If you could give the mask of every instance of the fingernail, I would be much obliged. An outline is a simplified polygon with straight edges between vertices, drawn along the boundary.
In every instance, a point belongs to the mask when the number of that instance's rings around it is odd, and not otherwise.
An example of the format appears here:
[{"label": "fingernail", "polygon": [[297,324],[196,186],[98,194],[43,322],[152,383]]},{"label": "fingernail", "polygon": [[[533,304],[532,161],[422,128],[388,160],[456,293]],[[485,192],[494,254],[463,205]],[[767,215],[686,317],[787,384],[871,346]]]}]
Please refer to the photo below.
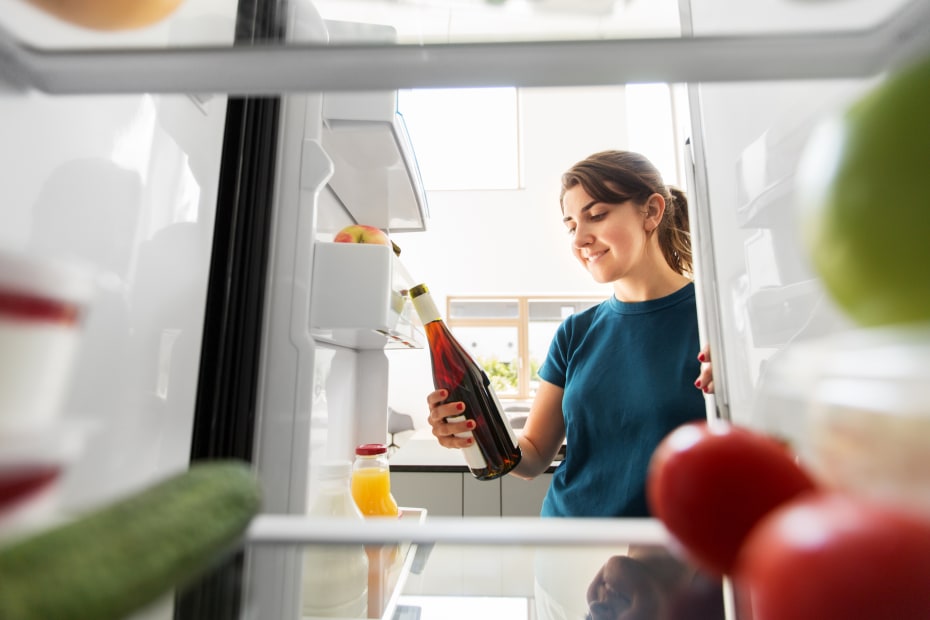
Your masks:
[{"label": "fingernail", "polygon": [[470,420],[467,423],[467,428],[469,429],[473,429],[476,427],[476,423],[474,421]]},{"label": "fingernail", "polygon": [[465,407],[466,406],[462,403],[457,403],[456,408],[457,411],[464,411]]},{"label": "fingernail", "polygon": [[695,381],[694,384],[696,388],[701,388],[701,380],[699,379]]},{"label": "fingernail", "polygon": [[467,441],[468,444],[470,445],[474,443],[474,439],[470,438],[468,438]]},{"label": "fingernail", "polygon": [[709,393],[709,389],[706,387],[704,387],[703,390],[704,393]]},{"label": "fingernail", "polygon": [[444,389],[442,390],[441,391],[441,398],[445,399],[448,395],[448,391]]},{"label": "fingernail", "polygon": [[706,361],[706,357],[704,353],[702,351],[698,356],[698,360],[703,363],[704,362]]}]

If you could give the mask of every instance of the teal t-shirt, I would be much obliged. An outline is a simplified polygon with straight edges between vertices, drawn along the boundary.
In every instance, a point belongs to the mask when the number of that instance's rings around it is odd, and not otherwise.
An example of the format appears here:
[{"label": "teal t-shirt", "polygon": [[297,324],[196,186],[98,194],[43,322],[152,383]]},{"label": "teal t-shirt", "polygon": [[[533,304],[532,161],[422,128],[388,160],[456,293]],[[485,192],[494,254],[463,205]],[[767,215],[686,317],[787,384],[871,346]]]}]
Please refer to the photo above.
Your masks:
[{"label": "teal t-shirt", "polygon": [[694,287],[691,283],[667,297],[641,302],[625,303],[613,297],[590,309],[570,316],[558,327],[539,377],[564,389],[563,405],[566,433],[565,459],[556,469],[542,507],[541,516],[608,517],[650,517],[645,494],[646,473],[651,455],[661,439],[680,424],[706,417],[704,399],[693,383],[700,373],[699,342]]}]

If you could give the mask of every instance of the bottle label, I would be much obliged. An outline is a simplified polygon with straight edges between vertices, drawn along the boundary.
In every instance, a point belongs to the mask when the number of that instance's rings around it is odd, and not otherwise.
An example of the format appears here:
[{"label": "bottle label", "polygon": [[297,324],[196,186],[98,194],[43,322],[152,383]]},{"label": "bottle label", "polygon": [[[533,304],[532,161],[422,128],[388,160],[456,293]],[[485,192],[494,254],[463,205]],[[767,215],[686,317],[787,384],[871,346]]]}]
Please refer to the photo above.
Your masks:
[{"label": "bottle label", "polygon": [[411,299],[413,305],[419,317],[424,325],[431,322],[442,319],[437,307],[430,294],[425,293]]},{"label": "bottle label", "polygon": [[[463,449],[462,450],[468,467],[473,470],[486,470],[488,466],[477,444],[473,444]],[[451,417],[447,417],[446,421],[452,423],[465,421],[466,417],[462,415]],[[473,437],[473,434],[470,430],[465,432],[455,434],[455,436],[464,438]]]}]

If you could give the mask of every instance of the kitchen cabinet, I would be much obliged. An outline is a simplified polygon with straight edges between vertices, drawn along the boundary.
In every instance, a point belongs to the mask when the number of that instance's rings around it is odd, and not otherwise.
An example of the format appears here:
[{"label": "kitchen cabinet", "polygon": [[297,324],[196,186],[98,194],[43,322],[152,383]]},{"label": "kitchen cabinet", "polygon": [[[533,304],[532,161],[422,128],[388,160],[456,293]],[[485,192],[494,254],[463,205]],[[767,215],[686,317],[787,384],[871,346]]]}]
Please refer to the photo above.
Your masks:
[{"label": "kitchen cabinet", "polygon": [[391,474],[393,495],[400,504],[422,506],[428,509],[430,516],[480,517],[535,517],[539,515],[543,499],[548,489],[552,474],[547,472],[533,480],[528,481],[509,476],[493,481],[479,481],[466,472],[395,472]]},{"label": "kitchen cabinet", "polygon": [[400,505],[422,506],[428,510],[428,514],[432,516],[460,516],[464,515],[463,502],[463,489],[462,474],[457,472],[438,472],[434,473],[408,472],[391,472],[391,483],[392,493]]},{"label": "kitchen cabinet", "polygon": [[510,517],[528,517],[538,515],[552,478],[552,473],[545,473],[532,480],[524,480],[513,477],[506,477],[501,480],[501,516]]}]

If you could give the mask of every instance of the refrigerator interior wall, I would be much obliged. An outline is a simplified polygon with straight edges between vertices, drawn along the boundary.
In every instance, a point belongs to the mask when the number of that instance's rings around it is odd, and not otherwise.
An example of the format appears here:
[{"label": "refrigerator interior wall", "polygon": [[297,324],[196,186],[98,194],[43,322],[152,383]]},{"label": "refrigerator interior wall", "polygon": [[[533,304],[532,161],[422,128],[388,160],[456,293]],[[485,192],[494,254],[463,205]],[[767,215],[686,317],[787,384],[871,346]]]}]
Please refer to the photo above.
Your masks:
[{"label": "refrigerator interior wall", "polygon": [[[410,306],[402,296],[397,309],[398,288],[410,287],[400,280],[407,275],[388,246],[330,243],[337,230],[358,222],[388,229],[394,221],[409,221],[411,230],[424,227],[425,200],[412,152],[403,155],[395,131],[396,93],[330,95],[312,93],[283,96],[276,190],[275,219],[269,270],[262,372],[259,388],[259,428],[256,448],[258,471],[264,487],[264,511],[271,513],[304,514],[316,493],[318,465],[328,460],[352,460],[357,443],[384,442],[387,436],[388,363],[383,348],[396,341],[398,320]],[[249,564],[250,597],[266,617],[292,618],[299,615],[302,568],[299,555],[254,553]],[[334,35],[309,2],[290,3],[290,41],[322,41]],[[377,185],[378,202],[349,190],[352,185],[390,177],[394,180],[385,186]],[[369,29],[330,24],[341,38],[351,31],[364,36]],[[333,140],[342,129],[352,134],[349,140]],[[362,298],[346,298],[345,290],[362,292]],[[402,187],[385,171],[401,173]],[[400,189],[400,200],[393,199]]]},{"label": "refrigerator interior wall", "polygon": [[95,275],[95,297],[85,321],[70,388],[61,412],[63,423],[86,433],[86,445],[63,479],[61,508],[73,511],[101,502],[188,465],[207,276],[211,251],[218,171],[226,102],[225,95],[198,101],[185,96],[48,97],[33,93],[0,98],[4,138],[0,143],[0,162],[4,171],[0,243],[7,249],[60,258],[86,265]]},{"label": "refrigerator interior wall", "polygon": [[[795,176],[807,141],[818,122],[837,112],[882,76],[863,79],[754,82],[699,84],[694,116],[700,128],[706,178],[713,245],[719,328],[726,370],[726,393],[717,396],[726,399],[730,417],[736,422],[756,425],[778,433],[790,433],[791,420],[761,420],[757,403],[767,364],[792,343],[825,336],[849,327],[849,322],[833,304],[807,262],[797,219]],[[695,36],[736,28],[745,29],[739,9],[726,0],[694,1],[691,11]],[[848,24],[836,24],[833,14],[829,26],[855,28],[871,14],[868,5],[861,11],[848,11]],[[784,11],[772,14],[790,21],[800,7],[785,7]],[[804,26],[816,29],[819,25],[815,19]],[[882,5],[881,16],[889,7]]]},{"label": "refrigerator interior wall", "polygon": [[[409,328],[409,302],[395,309],[400,290],[409,286],[409,277],[387,247],[329,243],[338,230],[350,223],[369,223],[362,218],[372,217],[371,204],[366,201],[347,201],[331,184],[350,159],[355,172],[376,174],[383,163],[369,160],[373,147],[365,136],[334,158],[327,146],[327,117],[342,122],[371,121],[385,116],[382,104],[372,112],[370,102],[390,104],[388,118],[394,117],[396,95],[345,94],[327,99],[328,94],[312,93],[284,96],[271,263],[270,268],[263,375],[260,388],[259,468],[263,479],[271,481],[267,506],[274,511],[303,513],[312,476],[304,468],[322,458],[352,458],[354,445],[362,441],[385,441],[387,424],[387,361],[382,349],[397,341],[396,318],[405,316]],[[332,35],[309,2],[291,3],[291,41],[323,41]],[[374,265],[372,286],[359,288],[386,292],[375,300],[353,299],[348,301],[363,308],[345,307],[346,298],[336,290],[363,277],[359,270]],[[380,222],[390,222],[396,203],[383,202],[373,216]],[[355,262],[352,256],[373,253],[385,260]],[[419,174],[408,168],[407,178],[419,182]],[[341,23],[338,37],[352,30]],[[375,305],[372,313],[356,312]],[[345,335],[353,329],[364,336]],[[403,209],[418,208],[416,204],[406,204]],[[415,186],[415,193],[422,193],[422,185]],[[333,336],[336,327],[343,336]]]}]

